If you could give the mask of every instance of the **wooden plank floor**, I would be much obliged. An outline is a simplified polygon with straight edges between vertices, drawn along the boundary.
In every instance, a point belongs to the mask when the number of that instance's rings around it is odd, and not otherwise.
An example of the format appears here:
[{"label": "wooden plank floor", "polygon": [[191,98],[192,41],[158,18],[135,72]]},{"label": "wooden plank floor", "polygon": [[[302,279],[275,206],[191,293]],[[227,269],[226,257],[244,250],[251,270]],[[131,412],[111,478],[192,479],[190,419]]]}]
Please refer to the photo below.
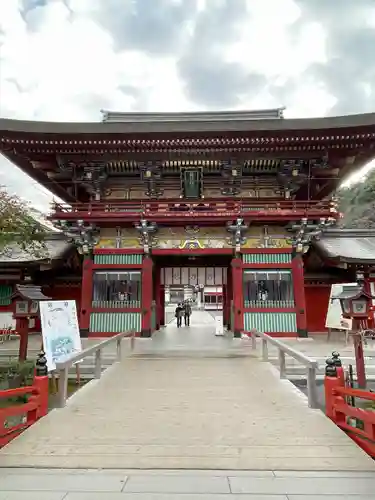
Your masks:
[{"label": "wooden plank floor", "polygon": [[[0,451],[0,467],[90,468],[191,469],[370,471],[375,470],[374,462],[318,410],[309,409],[304,397],[290,382],[279,379],[276,369],[252,356],[220,355],[208,357],[161,357],[157,354],[127,357],[107,370],[101,379],[90,383],[78,392],[64,409],[54,411]],[[200,335],[214,338],[211,324],[201,324]],[[173,324],[167,335],[173,335]]]}]

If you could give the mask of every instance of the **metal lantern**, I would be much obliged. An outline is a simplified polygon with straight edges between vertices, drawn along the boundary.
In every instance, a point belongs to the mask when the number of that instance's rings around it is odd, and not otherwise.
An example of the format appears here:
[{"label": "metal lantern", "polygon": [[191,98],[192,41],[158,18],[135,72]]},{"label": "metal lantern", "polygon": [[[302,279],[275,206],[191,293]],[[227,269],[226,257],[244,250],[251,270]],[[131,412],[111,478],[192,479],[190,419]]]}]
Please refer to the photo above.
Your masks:
[{"label": "metal lantern", "polygon": [[344,287],[344,290],[337,296],[332,299],[339,299],[342,311],[343,317],[349,319],[363,319],[368,318],[369,313],[370,309],[370,297],[364,291],[361,286],[350,286]]},{"label": "metal lantern", "polygon": [[351,335],[353,340],[356,362],[357,379],[359,388],[365,389],[367,384],[366,377],[366,370],[364,357],[362,332],[362,325],[367,323],[370,313],[370,302],[373,297],[364,290],[363,286],[360,284],[354,286],[348,285],[343,287],[343,291],[337,296],[332,298],[332,300],[340,300],[343,318],[352,319],[352,330]]}]

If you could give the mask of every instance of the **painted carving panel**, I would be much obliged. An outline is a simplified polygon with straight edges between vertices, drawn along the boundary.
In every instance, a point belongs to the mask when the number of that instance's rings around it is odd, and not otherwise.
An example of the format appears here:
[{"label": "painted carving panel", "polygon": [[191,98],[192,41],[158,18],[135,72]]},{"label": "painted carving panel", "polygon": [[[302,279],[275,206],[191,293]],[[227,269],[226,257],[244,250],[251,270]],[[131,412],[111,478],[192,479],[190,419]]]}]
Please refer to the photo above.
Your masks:
[{"label": "painted carving panel", "polygon": [[210,227],[186,226],[188,227],[164,228],[160,228],[154,237],[153,248],[168,249],[191,249],[218,248],[225,248],[230,246],[228,242],[228,234],[225,228]]},{"label": "painted carving panel", "polygon": [[139,232],[134,228],[123,228],[119,229],[113,228],[102,228],[100,231],[100,239],[97,248],[105,248],[109,249],[116,248],[135,248],[137,249],[142,248]]},{"label": "painted carving panel", "polygon": [[250,226],[245,235],[245,241],[241,248],[290,248],[291,244],[289,239],[290,237],[285,228],[281,226],[269,225],[271,226]]},{"label": "painted carving panel", "polygon": [[[152,248],[167,249],[183,249],[196,250],[209,248],[214,249],[227,248],[231,248],[231,237],[226,227],[209,227],[188,226],[184,227],[164,228],[158,228],[156,232],[151,235]],[[240,248],[291,248],[290,237],[284,227],[271,225],[269,226],[251,226],[244,232],[244,242]],[[131,248],[138,249],[142,248],[142,244],[139,232],[134,228],[104,228],[101,229],[100,238],[97,248]]]}]

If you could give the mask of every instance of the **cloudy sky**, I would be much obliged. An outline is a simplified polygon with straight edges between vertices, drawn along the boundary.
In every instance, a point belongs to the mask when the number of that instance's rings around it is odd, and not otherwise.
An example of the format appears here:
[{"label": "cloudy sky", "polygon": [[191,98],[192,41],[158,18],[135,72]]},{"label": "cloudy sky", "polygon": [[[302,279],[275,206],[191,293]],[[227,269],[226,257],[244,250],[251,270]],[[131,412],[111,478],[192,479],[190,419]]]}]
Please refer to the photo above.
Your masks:
[{"label": "cloudy sky", "polygon": [[[99,121],[101,109],[124,111],[164,111],[246,109],[287,106],[286,117],[305,117],[367,112],[375,111],[375,0],[0,0],[0,116],[19,119],[63,121]],[[0,184],[6,185],[43,210],[49,205],[50,197],[43,189],[1,158],[0,163]]]}]

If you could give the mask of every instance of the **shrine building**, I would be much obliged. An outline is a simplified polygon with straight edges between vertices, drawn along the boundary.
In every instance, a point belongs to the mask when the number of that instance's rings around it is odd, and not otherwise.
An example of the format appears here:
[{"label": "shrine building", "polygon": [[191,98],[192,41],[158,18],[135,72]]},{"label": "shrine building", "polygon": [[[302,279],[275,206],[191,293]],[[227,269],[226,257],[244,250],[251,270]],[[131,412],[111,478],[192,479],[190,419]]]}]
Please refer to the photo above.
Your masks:
[{"label": "shrine building", "polygon": [[[103,121],[96,123],[49,123],[0,119],[0,152],[35,181],[43,185],[62,201],[54,203],[51,219],[61,231],[60,237],[74,244],[81,255],[75,268],[82,272],[79,294],[65,283],[64,299],[77,299],[82,336],[103,337],[126,331],[148,338],[165,323],[165,302],[182,290],[185,298],[204,297],[204,301],[220,303],[225,324],[237,336],[254,328],[276,336],[307,336],[309,332],[323,332],[331,283],[351,282],[361,256],[345,256],[346,246],[332,247],[332,239],[339,241],[342,235],[334,228],[340,216],[332,195],[341,182],[375,157],[375,114],[309,119],[284,119],[282,109],[251,112],[176,113],[104,113]],[[357,241],[357,251],[361,236],[346,234],[346,240]],[[57,275],[52,281],[56,288]]]}]

